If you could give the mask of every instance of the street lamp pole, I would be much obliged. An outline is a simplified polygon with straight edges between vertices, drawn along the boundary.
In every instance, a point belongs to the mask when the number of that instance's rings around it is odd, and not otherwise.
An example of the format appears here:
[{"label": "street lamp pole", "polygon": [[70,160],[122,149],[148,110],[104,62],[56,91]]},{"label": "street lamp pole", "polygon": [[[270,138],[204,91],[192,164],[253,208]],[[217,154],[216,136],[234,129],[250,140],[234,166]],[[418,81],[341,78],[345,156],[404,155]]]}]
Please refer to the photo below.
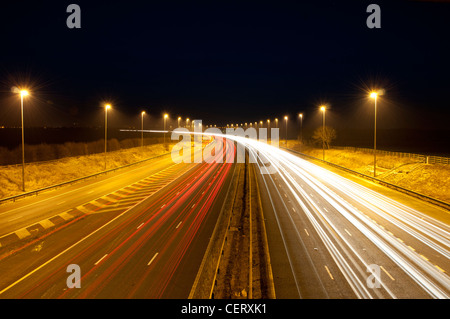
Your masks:
[{"label": "street lamp pole", "polygon": [[25,163],[24,144],[24,129],[23,110],[23,98],[28,95],[28,91],[26,90],[22,90],[20,91],[21,101],[21,121],[22,141],[22,189],[24,193],[25,191]]},{"label": "street lamp pole", "polygon": [[165,130],[166,132],[166,119],[168,118],[168,114],[164,114],[164,146],[166,143],[166,135]]},{"label": "street lamp pole", "polygon": [[107,165],[107,117],[108,109],[111,108],[111,105],[107,104],[106,106],[105,104],[105,136],[104,153],[104,168],[106,171]]},{"label": "street lamp pole", "polygon": [[303,141],[303,136],[302,131],[303,129],[302,130],[303,123],[302,125],[303,121],[303,114],[301,113],[299,114],[300,120],[300,141],[302,145]]},{"label": "street lamp pole", "polygon": [[141,146],[142,148],[144,144],[143,133],[144,126],[143,124],[144,116],[146,113],[147,112],[143,111],[141,113]]},{"label": "street lamp pole", "polygon": [[285,116],[284,119],[285,119],[286,133],[285,139],[286,143],[286,148],[287,146],[287,130],[288,120],[288,116]]},{"label": "street lamp pole", "polygon": [[370,95],[370,97],[374,99],[374,107],[375,111],[374,116],[374,154],[374,177],[376,177],[376,127],[377,121],[376,123],[377,113],[377,101],[378,93],[376,92],[371,92]]},{"label": "street lamp pole", "polygon": [[323,113],[323,121],[322,138],[323,154],[323,160],[325,160],[325,113],[326,109],[325,106],[321,106],[320,109]]}]

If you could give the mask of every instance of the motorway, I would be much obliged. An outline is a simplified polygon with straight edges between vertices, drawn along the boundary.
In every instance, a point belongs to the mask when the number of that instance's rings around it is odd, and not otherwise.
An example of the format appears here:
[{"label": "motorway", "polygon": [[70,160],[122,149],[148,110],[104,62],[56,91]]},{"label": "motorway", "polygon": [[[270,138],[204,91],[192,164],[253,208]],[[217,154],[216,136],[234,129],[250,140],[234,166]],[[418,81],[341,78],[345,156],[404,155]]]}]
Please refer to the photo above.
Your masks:
[{"label": "motorway", "polygon": [[[0,270],[3,274],[0,280],[0,298],[187,298],[222,204],[220,200],[233,173],[234,164],[174,164],[170,157],[166,157],[157,165],[161,165],[154,174],[141,175],[143,168],[130,170],[112,178],[108,178],[98,184],[105,188],[95,191],[95,195],[89,194],[89,199],[79,194],[98,185],[73,185],[81,191],[64,189],[64,193],[73,192],[73,198],[69,200],[65,194],[49,194],[47,198],[35,197],[36,203],[21,203],[17,208],[9,206],[17,214],[30,209],[41,210],[55,203],[55,197],[67,200],[69,205],[85,212],[80,218],[65,224],[56,231],[52,231],[3,253],[0,258]],[[71,273],[67,271],[67,267],[74,264],[79,266],[81,279],[72,283],[81,287],[68,289],[67,281]],[[131,185],[119,188],[130,181],[132,173],[137,175]],[[3,212],[11,218],[11,213]]]},{"label": "motorway", "polygon": [[[55,224],[49,231],[0,249],[0,298],[187,298],[203,258],[234,172],[235,149],[231,145],[236,142],[245,145],[255,162],[267,234],[276,298],[349,298],[375,299],[380,298],[450,298],[450,226],[446,221],[439,220],[282,150],[254,140],[233,136],[224,141],[233,152],[226,154],[226,163],[175,164],[168,156],[100,179],[85,182],[0,207],[0,235],[12,234],[14,230],[36,222],[45,228],[44,219]],[[80,288],[67,288],[67,265],[78,265],[81,271]],[[58,225],[58,215],[62,220],[68,213],[76,217]]]},{"label": "motorway", "polygon": [[[448,224],[431,217],[289,153],[260,142],[236,137],[232,139],[246,145],[254,155],[262,195],[275,287],[277,298],[397,298],[401,299],[416,298],[450,298],[450,292],[450,228]],[[276,170],[270,175],[267,166]]]}]

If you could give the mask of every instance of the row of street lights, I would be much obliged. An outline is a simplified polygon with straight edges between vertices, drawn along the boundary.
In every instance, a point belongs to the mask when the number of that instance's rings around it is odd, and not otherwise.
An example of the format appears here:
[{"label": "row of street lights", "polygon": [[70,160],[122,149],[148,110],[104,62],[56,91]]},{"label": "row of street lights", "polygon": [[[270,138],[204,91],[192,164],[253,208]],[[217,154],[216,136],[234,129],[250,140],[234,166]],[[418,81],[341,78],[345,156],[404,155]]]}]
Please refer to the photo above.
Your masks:
[{"label": "row of street lights", "polygon": [[[369,95],[370,98],[374,99],[375,114],[374,115],[374,148],[373,152],[374,156],[374,177],[376,177],[376,127],[377,123],[376,119],[377,115],[377,101],[379,93],[375,91],[371,91]],[[325,160],[325,122],[326,106],[322,104],[319,108],[323,115],[322,135],[323,160]],[[299,113],[298,116],[300,120],[300,140],[303,144],[303,113]],[[285,143],[287,148],[287,134],[288,116],[284,116],[286,133],[285,136]],[[270,130],[270,119],[267,119],[267,125],[269,132]],[[276,126],[278,129],[278,120],[279,119],[275,118]],[[254,122],[256,130],[258,127],[258,122]],[[263,125],[263,121],[260,121],[261,128]],[[240,125],[236,124],[236,128]],[[245,123],[246,128],[248,123]],[[228,128],[230,126],[228,123],[227,126]],[[233,124],[231,124],[231,127],[233,127]],[[252,123],[249,124],[252,126]]]},{"label": "row of street lights", "polygon": [[[21,106],[21,120],[22,142],[22,189],[25,193],[25,162],[24,139],[24,133],[23,108],[24,97],[28,96],[29,94],[28,90],[23,89],[15,91],[20,94]],[[374,91],[369,94],[370,98],[374,99],[375,112],[374,129],[374,177],[376,177],[376,127],[377,105],[378,93]],[[104,157],[105,161],[104,165],[105,171],[107,167],[107,119],[108,111],[111,107],[111,104],[105,104],[105,134]],[[325,120],[326,106],[323,105],[319,107],[323,114],[322,144],[323,152],[323,160],[325,160]],[[303,113],[299,113],[300,125],[300,139],[303,143]],[[143,131],[144,127],[143,122],[144,116],[147,112],[143,111],[141,113],[141,146],[143,146]],[[169,116],[166,112],[163,117],[164,119],[164,145],[166,142],[166,121]],[[287,134],[288,116],[284,116],[286,133],[285,140],[287,148]],[[186,118],[186,127],[189,127],[190,118]],[[182,117],[178,117],[178,127],[180,127]],[[270,119],[267,119],[267,125],[270,132]],[[278,118],[275,118],[276,129],[278,127]],[[258,122],[255,122],[255,128],[258,128]],[[263,125],[263,121],[260,121],[261,128]],[[227,128],[231,125],[227,123]],[[251,122],[249,126],[253,126]],[[236,128],[240,125],[236,124]],[[247,123],[245,123],[246,127]],[[231,127],[233,127],[232,123]]]}]

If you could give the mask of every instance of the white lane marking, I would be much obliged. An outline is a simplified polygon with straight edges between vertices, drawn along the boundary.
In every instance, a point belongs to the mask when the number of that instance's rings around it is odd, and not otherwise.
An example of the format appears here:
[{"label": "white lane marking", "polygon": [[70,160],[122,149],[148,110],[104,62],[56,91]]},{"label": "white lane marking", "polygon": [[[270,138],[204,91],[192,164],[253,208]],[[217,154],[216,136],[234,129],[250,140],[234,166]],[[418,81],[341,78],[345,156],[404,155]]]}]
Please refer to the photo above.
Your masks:
[{"label": "white lane marking", "polygon": [[165,204],[164,203],[161,207],[161,209],[165,207],[167,205]]},{"label": "white lane marking", "polygon": [[180,221],[178,225],[177,224],[176,228],[177,230],[182,223],[182,221]]},{"label": "white lane marking", "polygon": [[58,203],[55,205],[60,205],[66,202],[67,201],[63,201]]},{"label": "white lane marking", "polygon": [[395,278],[390,275],[387,271],[388,270],[385,270],[383,266],[380,266],[380,267],[392,281],[395,281]]},{"label": "white lane marking", "polygon": [[193,204],[191,208],[194,208],[195,204]]},{"label": "white lane marking", "polygon": [[308,237],[309,235],[309,234],[307,230],[308,229],[304,229],[307,235]]},{"label": "white lane marking", "polygon": [[149,261],[147,265],[150,265],[152,263],[159,253],[157,252],[150,261]]},{"label": "white lane marking", "polygon": [[105,254],[104,256],[97,261],[94,265],[97,265],[109,254]]},{"label": "white lane marking", "polygon": [[144,225],[144,222],[140,224],[137,228],[138,229]]},{"label": "white lane marking", "polygon": [[345,232],[348,232],[346,233],[350,236],[353,236],[351,234],[348,230],[344,228]]},{"label": "white lane marking", "polygon": [[125,214],[133,208],[140,204],[142,202],[139,202],[134,205],[114,218],[92,232],[78,241],[67,248],[55,256],[45,262],[19,279],[14,282],[0,291],[0,295],[4,293],[6,291],[13,287],[44,267],[56,259],[81,243],[98,232],[102,229],[106,227]]},{"label": "white lane marking", "polygon": [[334,279],[330,271],[326,265],[325,264],[325,268],[329,275],[332,280],[334,280]]}]

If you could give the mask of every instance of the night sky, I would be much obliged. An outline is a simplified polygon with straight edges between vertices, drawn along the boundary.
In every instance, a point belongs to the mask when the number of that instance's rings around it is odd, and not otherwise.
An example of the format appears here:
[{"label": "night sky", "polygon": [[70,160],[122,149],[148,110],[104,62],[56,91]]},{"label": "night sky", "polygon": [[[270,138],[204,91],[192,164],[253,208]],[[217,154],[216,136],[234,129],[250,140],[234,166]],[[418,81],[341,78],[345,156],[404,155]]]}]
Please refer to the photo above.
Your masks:
[{"label": "night sky", "polygon": [[[380,87],[386,91],[379,103],[380,128],[448,129],[449,125],[450,51],[450,3],[426,1],[301,1],[294,2],[270,1],[182,1],[71,1],[13,1],[2,3],[0,17],[1,42],[0,51],[0,125],[16,125],[20,124],[19,98],[10,91],[13,85],[28,86],[33,95],[27,100],[26,123],[31,126],[88,125],[102,125],[102,103],[108,100],[113,106],[112,123],[117,126],[138,125],[140,111],[146,110],[150,117],[159,121],[163,112],[168,112],[173,119],[179,116],[202,119],[206,124],[242,123],[289,115],[293,117],[299,112],[305,113],[305,125],[320,126],[319,104],[328,104],[328,123],[338,128],[372,127],[373,119],[373,102],[367,98],[367,90]],[[68,29],[66,8],[71,2],[81,6],[81,29]],[[368,29],[366,8],[372,2],[381,6],[381,29]]]}]

